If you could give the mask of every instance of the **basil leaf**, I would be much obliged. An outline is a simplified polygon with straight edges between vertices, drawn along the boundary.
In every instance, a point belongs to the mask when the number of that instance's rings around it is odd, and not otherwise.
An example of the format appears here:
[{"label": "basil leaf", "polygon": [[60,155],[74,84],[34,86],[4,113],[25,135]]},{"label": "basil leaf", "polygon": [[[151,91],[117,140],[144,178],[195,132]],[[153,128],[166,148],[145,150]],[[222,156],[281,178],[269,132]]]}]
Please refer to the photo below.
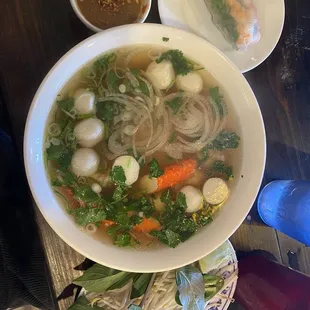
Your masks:
[{"label": "basil leaf", "polygon": [[81,207],[71,211],[71,214],[73,214],[75,218],[75,222],[79,225],[82,226],[86,226],[87,224],[94,223],[94,224],[99,223],[106,219],[106,215],[105,211],[99,208],[93,208]]},{"label": "basil leaf", "polygon": [[178,288],[179,298],[184,310],[203,310],[205,305],[204,297],[205,291],[205,287],[202,274],[197,268],[190,266],[185,267],[181,268],[176,271],[176,281]]},{"label": "basil leaf", "polygon": [[125,182],[126,182],[126,178],[124,170],[122,166],[114,166],[112,170],[110,176],[113,182],[120,185],[126,185]]},{"label": "basil leaf", "polygon": [[149,174],[150,178],[157,178],[163,175],[164,173],[164,172],[160,167],[158,161],[156,159],[152,159],[152,160],[148,165],[150,171]]},{"label": "basil leaf", "polygon": [[92,292],[99,293],[103,293],[105,292],[122,281],[126,278],[128,278],[128,273],[116,270],[97,264],[85,271],[83,275],[72,282],[75,284],[84,287],[87,291]]},{"label": "basil leaf", "polygon": [[91,306],[90,301],[84,296],[80,296],[75,302],[73,305],[68,308],[68,310],[102,310],[102,308],[97,306]]},{"label": "basil leaf", "polygon": [[146,274],[141,274],[137,280],[135,281],[133,285],[131,294],[130,299],[134,299],[139,297],[143,295],[146,291],[150,281],[152,277],[152,274],[150,274],[144,273]]}]

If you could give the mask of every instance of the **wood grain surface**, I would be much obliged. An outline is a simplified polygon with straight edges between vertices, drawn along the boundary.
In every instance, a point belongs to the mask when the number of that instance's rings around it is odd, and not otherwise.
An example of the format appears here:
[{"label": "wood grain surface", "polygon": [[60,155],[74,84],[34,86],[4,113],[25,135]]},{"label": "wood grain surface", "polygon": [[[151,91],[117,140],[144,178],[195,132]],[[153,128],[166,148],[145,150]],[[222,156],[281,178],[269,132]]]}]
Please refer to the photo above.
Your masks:
[{"label": "wood grain surface", "polygon": [[[261,65],[245,75],[257,97],[261,108],[266,128],[267,140],[267,157],[266,170],[263,185],[275,179],[310,179],[310,26],[310,0],[286,0],[286,16],[284,30],[280,41],[271,56]],[[72,47],[92,34],[76,17],[68,0],[0,0],[0,85],[5,103],[9,112],[13,131],[21,157],[24,126],[30,104],[37,88],[44,77],[56,61]],[[262,224],[258,217],[255,204],[249,217],[230,239],[237,250],[263,249],[273,253],[278,260],[310,275],[310,249],[286,236]],[[37,218],[47,259],[49,264],[55,295],[57,296],[81,273],[72,269],[85,259],[61,240],[46,223],[38,211]],[[157,1],[153,0],[152,11],[147,21],[160,23],[157,7]],[[66,309],[72,302],[72,297],[59,302],[59,309]]]}]

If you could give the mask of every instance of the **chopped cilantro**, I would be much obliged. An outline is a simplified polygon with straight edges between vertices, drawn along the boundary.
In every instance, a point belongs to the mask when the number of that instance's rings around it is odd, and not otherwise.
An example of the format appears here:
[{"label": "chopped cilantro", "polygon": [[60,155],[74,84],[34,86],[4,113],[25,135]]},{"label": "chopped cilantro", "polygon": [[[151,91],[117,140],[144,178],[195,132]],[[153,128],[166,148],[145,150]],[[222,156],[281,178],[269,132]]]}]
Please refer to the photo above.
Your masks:
[{"label": "chopped cilantro", "polygon": [[223,130],[216,138],[216,139],[211,142],[207,147],[209,149],[213,149],[221,151],[221,150],[228,149],[234,149],[238,147],[240,142],[240,138],[237,134],[233,132],[229,132],[225,130]]},{"label": "chopped cilantro", "polygon": [[96,105],[97,109],[97,113],[96,114],[98,118],[104,121],[109,121],[113,120],[114,116],[118,114],[119,113],[116,102],[110,101],[98,101]]},{"label": "chopped cilantro", "polygon": [[73,189],[74,194],[77,199],[86,203],[91,203],[98,202],[100,198],[97,193],[96,193],[92,190],[90,186],[86,185],[81,185]]},{"label": "chopped cilantro", "polygon": [[57,103],[60,109],[69,112],[73,109],[74,105],[74,99],[69,97],[69,98],[64,99],[57,101]]},{"label": "chopped cilantro", "polygon": [[157,63],[161,63],[162,61],[167,60],[171,61],[172,64],[176,74],[179,75],[186,75],[190,72],[194,70],[194,65],[191,61],[186,58],[180,50],[169,50],[161,55],[156,61]]},{"label": "chopped cilantro", "polygon": [[173,100],[165,101],[165,103],[168,107],[169,106],[175,116],[178,113],[182,105],[182,97],[180,96],[178,96],[172,99]]},{"label": "chopped cilantro", "polygon": [[221,174],[223,174],[229,179],[233,178],[233,171],[232,166],[228,166],[222,161],[216,161],[212,166],[212,170]]},{"label": "chopped cilantro", "polygon": [[167,37],[166,37],[162,37],[162,40],[165,42],[167,42],[171,39]]},{"label": "chopped cilantro", "polygon": [[119,88],[120,80],[114,71],[112,71],[112,70],[108,72],[107,77],[107,83],[108,87],[117,92],[119,92]]},{"label": "chopped cilantro", "polygon": [[62,144],[58,145],[54,145],[52,144],[47,150],[46,148],[47,159],[55,161],[60,167],[66,168],[71,164],[71,160],[73,155],[73,151],[69,148],[65,146]]},{"label": "chopped cilantro", "polygon": [[185,210],[187,209],[186,197],[184,193],[180,192],[179,192],[177,196],[176,203],[176,205],[177,207],[182,209]]},{"label": "chopped cilantro", "polygon": [[223,100],[223,96],[221,95],[219,91],[219,87],[214,87],[209,89],[209,94],[211,99],[214,103],[219,111],[220,116],[223,117],[226,113],[225,109],[224,111],[225,105],[225,104]]},{"label": "chopped cilantro", "polygon": [[71,211],[71,214],[75,217],[75,221],[78,225],[82,226],[86,226],[86,225],[91,223],[96,224],[100,224],[106,217],[106,215],[103,209],[99,208],[80,207]]},{"label": "chopped cilantro", "polygon": [[112,170],[110,176],[113,182],[120,185],[125,185],[126,179],[125,173],[123,168],[120,166],[114,166]]},{"label": "chopped cilantro", "polygon": [[150,171],[149,174],[150,178],[157,178],[163,175],[164,173],[164,172],[160,167],[158,161],[156,159],[152,159],[152,160],[148,165]]},{"label": "chopped cilantro", "polygon": [[126,197],[125,193],[124,193],[126,189],[126,187],[121,185],[118,185],[114,191],[112,199],[115,201],[120,201]]},{"label": "chopped cilantro", "polygon": [[170,204],[172,200],[171,191],[170,189],[166,189],[161,195],[160,199],[161,201],[162,202],[166,204]]},{"label": "chopped cilantro", "polygon": [[125,234],[118,234],[115,239],[115,245],[119,246],[120,247],[125,247],[130,245],[131,241],[131,236],[127,233]]},{"label": "chopped cilantro", "polygon": [[150,234],[156,237],[157,237],[160,242],[165,244],[173,248],[177,247],[181,241],[180,236],[180,235],[168,229],[164,231],[152,231]]}]

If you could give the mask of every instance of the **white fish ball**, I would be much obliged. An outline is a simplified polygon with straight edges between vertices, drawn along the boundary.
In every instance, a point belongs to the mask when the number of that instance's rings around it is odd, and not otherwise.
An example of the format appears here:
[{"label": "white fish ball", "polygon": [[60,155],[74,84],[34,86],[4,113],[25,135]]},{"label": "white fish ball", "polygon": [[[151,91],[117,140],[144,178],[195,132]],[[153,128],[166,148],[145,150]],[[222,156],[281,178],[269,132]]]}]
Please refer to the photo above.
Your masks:
[{"label": "white fish ball", "polygon": [[85,148],[81,148],[76,150],[72,158],[71,165],[72,171],[75,175],[79,176],[83,176],[85,177],[90,176],[95,173],[98,169],[100,159],[98,155],[93,149]]}]

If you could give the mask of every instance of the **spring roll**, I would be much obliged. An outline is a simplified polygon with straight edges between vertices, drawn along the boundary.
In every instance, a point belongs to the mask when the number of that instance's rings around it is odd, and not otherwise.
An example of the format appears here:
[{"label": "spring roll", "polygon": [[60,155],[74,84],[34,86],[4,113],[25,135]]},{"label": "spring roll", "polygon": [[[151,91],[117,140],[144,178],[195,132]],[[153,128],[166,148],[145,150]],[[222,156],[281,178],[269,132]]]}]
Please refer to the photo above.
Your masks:
[{"label": "spring roll", "polygon": [[249,45],[257,43],[260,40],[261,36],[256,8],[252,0],[205,0],[206,5],[212,17],[212,20],[216,27],[220,30],[227,41],[237,50],[241,50],[243,51],[247,49]]}]

